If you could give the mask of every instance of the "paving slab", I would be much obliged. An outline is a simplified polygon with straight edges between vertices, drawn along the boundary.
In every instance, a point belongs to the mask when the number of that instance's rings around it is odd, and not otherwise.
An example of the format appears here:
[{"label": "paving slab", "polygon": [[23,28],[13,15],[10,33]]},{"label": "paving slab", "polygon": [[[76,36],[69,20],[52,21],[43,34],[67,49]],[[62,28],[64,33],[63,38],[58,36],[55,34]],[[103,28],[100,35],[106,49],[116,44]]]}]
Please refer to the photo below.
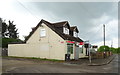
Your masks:
[{"label": "paving slab", "polygon": [[116,55],[115,54],[106,58],[100,59],[95,59],[90,63],[87,65],[92,66],[100,66],[109,64],[114,58]]},{"label": "paving slab", "polygon": [[76,64],[81,65],[85,64],[83,65],[94,66],[100,66],[108,64],[113,60],[116,55],[114,53],[113,55],[106,58],[92,59],[90,64],[89,59],[90,58],[82,58],[78,60],[73,60],[67,61],[64,63],[69,64]]}]

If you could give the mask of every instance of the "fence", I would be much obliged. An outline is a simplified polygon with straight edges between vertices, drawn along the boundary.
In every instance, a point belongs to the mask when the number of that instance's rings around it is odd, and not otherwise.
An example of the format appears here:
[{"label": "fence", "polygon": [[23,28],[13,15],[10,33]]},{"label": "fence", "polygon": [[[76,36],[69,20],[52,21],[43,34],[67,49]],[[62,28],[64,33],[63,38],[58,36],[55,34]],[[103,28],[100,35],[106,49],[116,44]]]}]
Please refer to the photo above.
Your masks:
[{"label": "fence", "polygon": [[109,52],[96,52],[96,54],[91,54],[92,59],[97,58],[106,58],[112,55],[112,52],[108,51]]},{"label": "fence", "polygon": [[2,54],[0,55],[4,56],[8,56],[8,48],[2,48]]}]

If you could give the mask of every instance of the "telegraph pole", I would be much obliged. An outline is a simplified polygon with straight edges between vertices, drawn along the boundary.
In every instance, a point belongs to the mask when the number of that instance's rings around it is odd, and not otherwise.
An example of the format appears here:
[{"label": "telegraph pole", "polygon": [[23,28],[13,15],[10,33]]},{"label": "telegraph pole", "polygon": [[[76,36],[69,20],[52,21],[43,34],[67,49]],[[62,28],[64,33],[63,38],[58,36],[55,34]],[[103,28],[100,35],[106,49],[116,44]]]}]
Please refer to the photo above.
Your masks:
[{"label": "telegraph pole", "polygon": [[113,45],[113,41],[111,41],[111,49]]},{"label": "telegraph pole", "polygon": [[105,45],[105,25],[103,25],[103,31],[104,35],[103,39],[104,41],[104,47]]}]

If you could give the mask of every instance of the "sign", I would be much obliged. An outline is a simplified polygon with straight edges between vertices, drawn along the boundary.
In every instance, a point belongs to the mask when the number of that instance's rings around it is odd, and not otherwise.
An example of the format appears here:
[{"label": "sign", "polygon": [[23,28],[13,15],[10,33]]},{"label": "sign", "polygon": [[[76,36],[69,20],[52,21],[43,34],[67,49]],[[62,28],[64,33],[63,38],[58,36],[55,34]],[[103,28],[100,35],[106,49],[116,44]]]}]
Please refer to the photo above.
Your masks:
[{"label": "sign", "polygon": [[95,45],[91,47],[96,48],[99,47]]},{"label": "sign", "polygon": [[64,43],[62,40],[61,43]]},{"label": "sign", "polygon": [[85,48],[89,48],[89,44],[87,43],[85,44],[84,45]]},{"label": "sign", "polygon": [[84,42],[80,42],[79,45],[84,45]]},{"label": "sign", "polygon": [[68,43],[74,43],[76,42],[70,41],[65,41]]}]

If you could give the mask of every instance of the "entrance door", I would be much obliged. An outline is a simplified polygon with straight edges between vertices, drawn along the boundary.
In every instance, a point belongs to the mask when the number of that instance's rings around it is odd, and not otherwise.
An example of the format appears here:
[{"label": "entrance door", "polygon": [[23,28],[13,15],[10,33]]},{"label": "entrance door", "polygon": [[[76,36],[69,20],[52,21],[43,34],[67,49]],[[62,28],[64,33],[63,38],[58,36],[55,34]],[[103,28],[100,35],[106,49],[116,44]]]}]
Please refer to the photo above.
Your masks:
[{"label": "entrance door", "polygon": [[67,54],[73,54],[73,44],[67,44]]},{"label": "entrance door", "polygon": [[76,47],[75,50],[75,55],[74,53],[75,57],[75,60],[78,60],[79,58],[79,52],[80,48],[78,47]]},{"label": "entrance door", "polygon": [[66,56],[69,56],[65,58],[69,59],[67,60],[73,59],[73,44],[68,43],[67,46],[67,52]]}]

